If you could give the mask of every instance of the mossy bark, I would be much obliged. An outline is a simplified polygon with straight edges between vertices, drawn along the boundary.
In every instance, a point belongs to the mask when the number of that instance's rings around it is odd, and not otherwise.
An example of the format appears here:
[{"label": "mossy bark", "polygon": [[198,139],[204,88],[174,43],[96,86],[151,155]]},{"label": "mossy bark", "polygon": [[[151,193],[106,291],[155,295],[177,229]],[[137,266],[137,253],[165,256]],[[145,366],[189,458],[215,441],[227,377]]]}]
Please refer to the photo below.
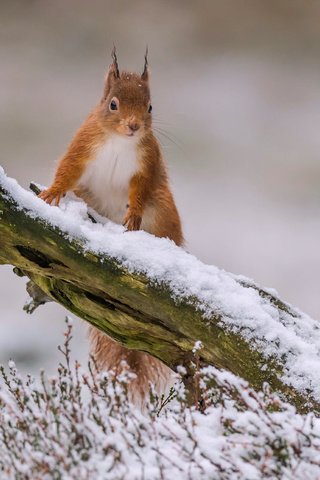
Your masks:
[{"label": "mossy bark", "polygon": [[[49,225],[39,218],[33,218],[26,209],[19,208],[13,198],[7,192],[0,188],[0,263],[14,265],[22,275],[26,275],[50,297],[78,316],[127,347],[144,351],[160,359],[174,370],[180,364],[188,366],[193,358],[192,350],[196,340],[201,340],[203,347],[197,354],[202,364],[210,364],[226,369],[248,380],[254,388],[261,389],[264,382],[268,382],[274,390],[279,392],[288,400],[297,406],[300,411],[319,410],[319,406],[311,397],[303,396],[280,380],[282,365],[271,359],[267,361],[240,336],[224,329],[220,323],[221,313],[213,314],[210,319],[204,319],[201,313],[196,307],[182,299],[178,301],[173,299],[168,285],[153,285],[147,276],[129,273],[124,266],[105,255],[99,255],[85,250],[80,240],[71,240],[59,229]],[[281,311],[294,315],[287,306],[269,293],[253,285],[243,284],[243,288],[257,288],[260,295],[266,298]]]}]

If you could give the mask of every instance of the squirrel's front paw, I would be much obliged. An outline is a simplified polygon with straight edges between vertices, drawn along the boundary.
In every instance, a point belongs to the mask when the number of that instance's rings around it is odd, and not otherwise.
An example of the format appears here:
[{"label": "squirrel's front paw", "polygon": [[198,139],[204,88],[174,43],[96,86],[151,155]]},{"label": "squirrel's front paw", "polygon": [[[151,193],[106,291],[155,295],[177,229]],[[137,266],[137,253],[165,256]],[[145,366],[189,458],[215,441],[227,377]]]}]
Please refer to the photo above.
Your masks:
[{"label": "squirrel's front paw", "polygon": [[66,194],[63,192],[58,192],[57,190],[50,188],[45,190],[44,190],[38,195],[39,197],[40,198],[49,204],[51,204],[54,202],[55,205],[58,206],[60,202],[61,198]]},{"label": "squirrel's front paw", "polygon": [[142,219],[142,217],[138,215],[128,212],[123,222],[123,225],[126,227],[127,231],[132,231],[139,230],[141,225]]}]

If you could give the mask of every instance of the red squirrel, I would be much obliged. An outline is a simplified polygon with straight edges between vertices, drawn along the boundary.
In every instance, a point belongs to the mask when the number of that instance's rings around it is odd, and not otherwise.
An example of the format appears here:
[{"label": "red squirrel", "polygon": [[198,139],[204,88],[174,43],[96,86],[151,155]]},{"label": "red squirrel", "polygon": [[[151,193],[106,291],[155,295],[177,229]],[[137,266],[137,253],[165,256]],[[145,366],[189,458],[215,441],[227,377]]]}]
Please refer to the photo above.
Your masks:
[{"label": "red squirrel", "polygon": [[[117,223],[125,225],[128,230],[144,230],[159,237],[167,237],[179,245],[184,244],[180,218],[170,188],[166,168],[159,144],[152,130],[152,109],[150,95],[148,61],[146,52],[143,73],[139,74],[124,71],[120,73],[115,49],[112,51],[112,62],[106,76],[102,99],[89,115],[74,137],[67,151],[59,162],[52,185],[47,189],[41,192],[39,196],[48,203],[58,204],[67,191],[72,191],[100,214]],[[91,327],[92,352],[100,369],[110,369],[120,372],[124,359],[136,377],[130,384],[129,391],[133,400],[142,398],[149,392],[149,381],[161,388],[170,375],[170,370],[161,362],[145,353],[125,348],[98,330]]]}]

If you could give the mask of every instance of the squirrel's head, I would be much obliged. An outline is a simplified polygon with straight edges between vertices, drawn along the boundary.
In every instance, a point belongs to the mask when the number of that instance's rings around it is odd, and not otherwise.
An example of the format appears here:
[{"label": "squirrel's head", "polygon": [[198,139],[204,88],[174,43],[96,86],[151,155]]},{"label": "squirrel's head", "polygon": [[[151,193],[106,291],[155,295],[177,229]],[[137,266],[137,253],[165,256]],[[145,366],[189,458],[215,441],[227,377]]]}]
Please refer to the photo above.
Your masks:
[{"label": "squirrel's head", "polygon": [[148,62],[147,55],[148,51],[146,49],[144,68],[142,74],[130,73],[124,71],[120,73],[116,54],[115,47],[112,52],[112,57],[113,61],[108,70],[105,82],[103,97],[101,101],[101,107],[104,121],[108,128],[121,135],[133,137],[142,135],[146,130],[151,128],[152,115],[151,114],[152,109],[150,97]]}]

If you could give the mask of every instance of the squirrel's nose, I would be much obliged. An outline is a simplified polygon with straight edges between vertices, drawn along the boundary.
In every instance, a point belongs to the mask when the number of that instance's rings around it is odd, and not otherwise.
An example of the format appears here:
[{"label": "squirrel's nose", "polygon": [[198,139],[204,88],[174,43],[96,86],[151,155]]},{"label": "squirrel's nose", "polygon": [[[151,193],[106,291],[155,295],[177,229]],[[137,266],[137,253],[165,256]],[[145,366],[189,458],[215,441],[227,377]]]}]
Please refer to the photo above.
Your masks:
[{"label": "squirrel's nose", "polygon": [[140,127],[141,126],[137,123],[132,122],[131,124],[131,121],[128,125],[128,126],[132,132],[133,132],[137,131]]}]

